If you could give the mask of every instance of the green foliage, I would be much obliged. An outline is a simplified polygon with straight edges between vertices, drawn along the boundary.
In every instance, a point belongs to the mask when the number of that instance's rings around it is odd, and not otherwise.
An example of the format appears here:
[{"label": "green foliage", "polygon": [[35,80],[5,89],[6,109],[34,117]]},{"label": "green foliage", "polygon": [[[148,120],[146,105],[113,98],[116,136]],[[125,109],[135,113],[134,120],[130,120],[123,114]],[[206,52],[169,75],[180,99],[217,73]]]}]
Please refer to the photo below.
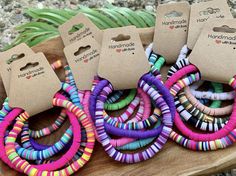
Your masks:
[{"label": "green foliage", "polygon": [[32,22],[23,25],[16,28],[20,33],[17,39],[10,45],[4,49],[8,49],[23,42],[28,44],[31,47],[38,44],[42,42],[59,36],[59,33],[57,29],[60,25],[64,23],[72,17],[79,13],[84,13],[98,28],[102,29],[113,28],[131,25],[134,25],[139,28],[152,27],[155,23],[155,17],[154,13],[150,12],[144,10],[134,11],[128,8],[122,7],[116,7],[108,4],[105,8],[100,8],[92,9],[87,7],[81,6],[76,10],[72,10],[66,9],[62,10],[54,9],[29,9],[24,13],[32,18]]}]

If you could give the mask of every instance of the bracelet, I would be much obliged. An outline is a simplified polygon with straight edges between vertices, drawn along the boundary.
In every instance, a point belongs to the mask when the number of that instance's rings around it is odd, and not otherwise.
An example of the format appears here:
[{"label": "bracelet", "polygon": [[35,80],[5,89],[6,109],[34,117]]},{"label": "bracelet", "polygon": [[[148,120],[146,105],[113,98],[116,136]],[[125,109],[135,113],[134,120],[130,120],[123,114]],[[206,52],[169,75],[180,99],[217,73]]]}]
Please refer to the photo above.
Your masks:
[{"label": "bracelet", "polygon": [[[70,139],[66,140],[63,140],[63,143],[62,140],[63,139],[68,139],[64,136],[71,137],[71,135],[67,135],[71,133],[71,129],[70,129],[66,131],[66,133],[62,136],[61,140],[52,146],[48,146],[48,151],[53,151],[48,154],[48,152],[44,150],[45,151],[30,151],[21,147],[18,144],[17,146],[17,150],[21,156],[25,156],[26,158],[26,154],[28,157],[28,159],[30,159],[34,160],[38,158],[42,159],[45,158],[49,157],[61,151],[65,145],[69,142]],[[58,127],[59,129],[60,124],[57,124],[59,125],[55,127],[55,125],[51,126],[56,128],[51,128],[49,127],[45,128],[42,130],[40,130],[38,134],[42,136],[45,136],[56,130]],[[3,109],[5,109],[5,113],[3,115],[7,115],[5,114],[12,110],[11,109],[8,105],[8,99],[6,99]],[[52,65],[54,69],[62,67],[61,66],[61,61],[59,65],[58,62],[55,63],[57,64],[52,64]],[[25,144],[24,141],[26,141],[27,137],[28,136],[24,136],[22,140],[23,140],[23,147],[24,146],[29,144]],[[74,100],[75,104],[77,100],[75,98]],[[58,122],[58,121],[60,117],[59,117],[56,122]],[[61,113],[62,115],[64,114],[62,113]],[[42,132],[46,131],[45,132],[45,133]],[[30,154],[27,154],[28,152]],[[2,117],[3,120],[3,116]],[[38,146],[37,144],[36,146]]]},{"label": "bracelet", "polygon": [[[200,120],[196,120],[195,118],[192,118],[193,116],[184,112],[183,113],[185,116],[185,120],[190,121],[194,126],[198,127],[203,130],[207,130],[211,131],[216,129],[216,131],[224,126],[226,124],[218,123],[220,124],[214,123],[216,124],[202,122],[200,118]],[[168,75],[168,77],[172,76],[175,72],[189,63],[187,59],[185,59],[187,55],[187,50],[183,49],[182,50],[180,56],[176,65],[172,67],[171,67],[170,71]],[[156,55],[153,53],[151,58],[150,61],[152,63],[156,61],[157,55]],[[176,106],[181,109],[181,114],[184,108],[182,107]],[[214,106],[220,103],[216,102],[215,102]],[[196,110],[194,115],[196,116]],[[181,104],[178,102],[177,102],[178,103],[177,105]],[[199,116],[197,117],[202,117],[203,116]],[[193,112],[192,110],[191,108],[191,112]],[[198,110],[197,112],[199,112]]]},{"label": "bracelet", "polygon": [[129,94],[126,98],[116,103],[111,104],[105,103],[105,109],[108,110],[113,111],[121,109],[125,107],[132,102],[132,101],[135,97],[136,93],[136,90],[134,89],[132,89]]},{"label": "bracelet", "polygon": [[[48,148],[52,146],[50,146],[39,144],[35,142],[32,138],[29,138],[28,131],[29,131],[28,127],[24,127],[23,130],[22,134],[25,137],[21,138],[22,140],[23,147],[27,149],[31,149],[30,153],[31,151],[32,153],[33,149],[38,150],[43,150],[50,149]],[[73,134],[69,135],[70,133],[67,132],[68,130],[71,131],[70,126],[69,130],[68,128],[66,132],[61,138],[60,141],[63,141],[64,144],[66,144],[65,147],[60,150],[60,152],[64,152],[67,150],[64,150],[70,148],[71,144],[71,139],[72,135]],[[80,148],[77,153],[76,156],[80,156],[84,149],[83,150],[84,143],[82,147],[81,145]],[[36,163],[42,163],[45,161],[41,160],[37,160]],[[83,127],[82,130],[82,134],[84,134],[85,129]],[[83,135],[82,136],[83,137],[82,139],[83,141],[87,139],[83,139],[87,136]],[[66,79],[68,77],[67,73],[66,75]],[[65,70],[67,71],[67,69],[65,66]],[[75,89],[77,90],[76,87]],[[73,98],[72,101],[73,103]],[[66,139],[68,140],[65,140]]]},{"label": "bracelet", "polygon": [[[181,51],[180,55],[176,64],[170,68],[170,71],[168,73],[168,79],[171,76],[177,71],[183,67],[189,64],[189,62],[186,58],[188,51],[185,47],[181,50]],[[152,63],[156,61],[157,55],[158,54],[152,53],[151,59],[150,62]],[[212,105],[210,106],[217,107],[221,105],[220,101],[213,101]],[[196,119],[192,119],[195,121],[193,122],[192,122],[195,126],[197,123],[199,127],[199,123],[201,120],[201,118],[200,119],[200,121],[194,120]],[[219,86],[214,84],[213,83],[213,87],[218,90],[219,89],[215,86]],[[203,117],[201,116],[197,116],[199,117]],[[205,127],[203,124],[204,128],[205,130]],[[189,116],[188,119],[189,121]],[[228,110],[230,110],[229,108]]]},{"label": "bracelet", "polygon": [[[17,116],[14,116],[14,115],[13,116],[11,114],[10,119],[14,120]],[[5,122],[5,118],[1,125],[5,123],[6,124]],[[27,115],[27,118],[28,118],[28,116],[26,112],[25,115],[23,115],[23,118],[24,116]],[[14,128],[16,126],[16,127],[19,127],[16,125],[13,128],[14,129]],[[6,141],[9,136],[6,137]],[[24,124],[21,124],[22,126],[23,127]],[[15,148],[15,143],[13,143]],[[8,134],[11,135],[11,132]],[[7,122],[8,120],[6,120]],[[76,136],[78,136],[77,134]],[[80,134],[80,133],[77,133]],[[71,116],[71,114],[70,115]],[[14,110],[13,110],[14,111]],[[10,114],[10,113],[9,114]],[[23,113],[24,114],[24,113]],[[8,117],[8,116],[7,116]],[[9,118],[8,118],[9,119]],[[9,122],[8,123],[9,123]],[[79,128],[80,129],[80,128]],[[80,137],[79,137],[80,138]]]},{"label": "bracelet", "polygon": [[[187,47],[188,46],[184,46],[181,51],[178,59],[176,63],[176,64],[171,67],[170,68],[167,75],[167,80],[170,77],[176,72],[185,66],[189,65],[189,62],[187,58],[186,60],[187,55],[189,51]],[[221,102],[219,101],[214,100],[210,106],[213,107],[219,107],[221,104]],[[154,53],[152,53],[152,58],[151,63],[155,62],[157,57],[158,57],[158,55]],[[217,87],[213,84],[212,84],[215,89]],[[164,61],[161,62],[164,63]],[[199,94],[201,94],[200,91]],[[222,88],[222,85],[221,86]],[[221,91],[220,92],[221,94]]]},{"label": "bracelet", "polygon": [[216,140],[206,141],[196,141],[188,139],[174,131],[171,132],[170,137],[170,138],[178,144],[188,149],[198,151],[212,151],[226,148],[236,142],[236,131],[235,129],[232,131],[226,136],[222,138]]},{"label": "bracelet", "polygon": [[[157,119],[155,118],[150,118],[149,116],[151,107],[151,103],[147,96],[145,96],[145,93],[140,89],[138,89],[138,93],[145,103],[144,104],[145,107],[144,107],[140,105],[141,108],[137,111],[143,111],[143,112],[137,113],[134,119],[131,120],[133,121],[128,121],[128,123],[122,123],[128,119],[128,118],[124,120],[122,119],[111,117],[106,114],[106,112],[103,114],[105,122],[106,123],[117,128],[129,130],[140,130],[151,126],[152,124],[157,122]],[[134,111],[132,108],[132,111],[128,109],[127,111],[129,112],[133,112]],[[142,116],[144,121],[140,121]],[[130,113],[129,115],[131,115]],[[144,111],[143,110],[144,108]]]},{"label": "bracelet", "polygon": [[[121,140],[123,144],[125,144],[129,142],[131,142],[137,139],[125,138],[124,137],[122,138],[117,140],[116,138],[116,140],[112,140],[112,142],[116,143],[116,144],[121,142]],[[115,121],[114,120],[118,121],[117,120],[117,118],[110,117],[106,116],[107,118],[106,119],[110,121],[107,121],[111,123],[110,124],[114,123]],[[124,105],[125,107],[129,102]],[[104,107],[107,109],[108,109],[106,106]],[[128,118],[125,119],[126,121],[127,119]],[[122,120],[123,122],[124,120],[124,119]],[[96,80],[95,83],[96,85]],[[139,114],[138,112],[137,115]],[[111,109],[110,107],[109,109]],[[113,110],[115,110],[114,108]],[[122,131],[121,132],[122,134]]]},{"label": "bracelet", "polygon": [[[134,112],[136,108],[137,108],[140,103],[140,98],[137,94],[134,99],[128,106],[126,111],[120,115],[116,117],[110,116],[104,111],[104,113],[108,121],[109,120],[111,122],[123,122],[127,120]],[[139,111],[142,107],[143,106],[139,106]]]},{"label": "bracelet", "polygon": [[205,98],[211,100],[233,100],[235,96],[235,92],[234,91],[228,92],[215,93],[211,92],[207,92],[203,91],[201,92],[194,90],[191,89],[191,93],[197,98]]},{"label": "bracelet", "polygon": [[[218,83],[210,82],[211,86],[213,87],[214,91],[209,90],[208,92],[211,93],[222,93],[223,91],[223,85]],[[217,108],[221,107],[222,102],[219,100],[213,100],[209,107],[213,108]],[[204,94],[204,90],[203,92],[201,91],[197,91],[193,86],[192,84],[190,87],[192,95],[195,97],[197,97],[195,93],[198,93],[199,95]],[[203,105],[205,103],[200,100],[209,100],[207,101],[211,100],[207,98],[206,99],[200,98],[199,102],[200,101]],[[192,91],[193,89],[193,93]]]},{"label": "bracelet", "polygon": [[204,113],[208,114],[208,115],[212,116],[216,115],[217,116],[221,116],[231,114],[233,106],[231,105],[225,106],[227,107],[219,108],[213,108],[215,109],[207,107],[204,105],[198,102],[198,101],[191,93],[189,88],[187,86],[185,89],[186,96],[191,104],[192,104],[198,109]]},{"label": "bracelet", "polygon": [[[187,110],[187,112],[181,112],[181,117],[184,117],[185,120],[189,122],[194,126],[202,130],[207,130],[212,131],[220,129],[224,124],[222,123],[226,123],[228,119],[226,118],[214,118],[204,114],[199,110],[196,108],[190,103],[185,94],[186,92],[187,91],[179,93],[178,97],[176,97],[176,106],[178,106],[183,111]],[[217,107],[217,104],[213,104],[211,105],[213,106]],[[187,88],[186,86],[185,90],[187,89],[189,90],[188,86]],[[217,88],[221,89],[221,86]],[[216,88],[215,91],[218,91]],[[210,123],[205,123],[205,122],[209,122]],[[220,85],[222,84],[217,84]],[[191,96],[193,96],[192,94]],[[182,106],[184,107],[181,107]]]},{"label": "bracelet", "polygon": [[[91,119],[90,112],[89,114],[88,107],[88,98],[90,95],[89,91],[85,91],[84,94],[84,99],[82,105],[83,103],[85,113],[86,113],[89,118]],[[67,71],[69,72],[67,72],[70,77],[68,78],[71,80],[69,80],[75,87],[75,83],[71,72],[68,66]],[[123,108],[122,107],[125,105],[120,106],[118,102],[116,105],[118,105],[118,108],[116,106],[115,109]],[[131,112],[127,111],[122,115],[125,116]],[[130,102],[130,100],[134,99],[132,98],[128,98],[128,102]],[[97,139],[98,139],[97,134],[95,129],[95,134]],[[96,84],[96,80],[95,79],[94,84]],[[121,92],[120,90],[118,93]],[[134,108],[136,107],[131,107]],[[116,98],[115,100],[117,100]],[[123,102],[125,102],[124,100]],[[141,113],[140,115],[142,115]],[[127,98],[126,99],[127,101]]]},{"label": "bracelet", "polygon": [[[220,118],[214,118],[213,116],[207,115],[204,113],[203,113],[193,105],[190,103],[188,98],[187,98],[185,93],[184,92],[180,92],[178,95],[178,97],[176,97],[177,101],[179,101],[184,108],[186,110],[197,119],[204,122],[209,123],[214,123],[212,124],[219,123],[223,123],[227,122],[227,119],[229,118],[224,118],[218,117]],[[220,108],[214,108],[217,109],[222,109]]]},{"label": "bracelet", "polygon": [[[213,115],[223,115],[231,113],[232,109],[232,107],[230,106],[222,108],[216,108],[214,107],[218,107],[220,104],[220,102],[218,101],[214,101],[211,106],[213,107],[216,109],[209,108],[202,104],[191,94],[190,95],[190,91],[186,91],[187,90],[189,90],[189,88],[185,88],[185,90],[188,100],[189,98],[190,104],[186,103],[188,104],[188,109],[190,113],[191,110],[191,114],[194,114],[194,116],[199,118],[200,116],[200,120],[203,119],[207,121],[209,120],[210,122],[213,121],[214,118],[209,116]],[[182,55],[182,56],[178,57],[183,59],[177,61],[177,62],[170,70],[168,74],[169,78],[171,76],[177,71],[183,67],[187,65],[189,65],[189,63],[188,59],[185,58],[188,49],[187,49],[185,45],[181,51]],[[216,92],[221,92],[222,87],[221,84],[213,83],[212,84]],[[221,123],[222,120],[217,118],[216,122]],[[201,93],[201,92],[194,90],[194,91],[200,95]],[[208,114],[206,115],[201,113],[200,111],[204,111],[202,112]],[[187,103],[187,100],[184,97],[183,99],[185,99]],[[194,107],[191,107],[191,105],[194,105]],[[227,120],[223,120],[224,122]],[[202,92],[205,93],[207,92]]]},{"label": "bracelet", "polygon": [[[41,151],[46,149],[50,147],[52,147],[52,145],[46,145],[37,143],[34,139],[30,137],[29,132],[29,125],[28,120],[27,123],[26,121],[22,130],[21,137],[21,144],[23,148],[32,150],[36,150]],[[62,149],[61,149],[59,153],[62,152],[66,151],[71,145],[72,132],[72,128],[71,127],[66,130],[68,131],[65,131],[66,135],[63,135],[60,139],[60,141],[63,141],[63,144],[66,146]],[[81,134],[82,132],[83,128],[82,130],[81,128]],[[67,138],[64,137],[66,136]],[[65,140],[62,140],[63,139]]]},{"label": "bracelet", "polygon": [[62,110],[62,111],[58,117],[53,124],[49,126],[39,130],[29,130],[30,136],[33,138],[39,138],[49,135],[53,132],[60,128],[65,121],[67,116],[66,115],[65,110]]},{"label": "bracelet", "polygon": [[[122,94],[123,96],[123,91],[117,91],[112,94],[108,99],[106,103],[109,107],[110,109],[105,108],[108,110],[113,110],[113,107],[115,111],[116,110],[122,109],[125,104],[129,105],[128,104],[134,99],[136,93],[134,89],[133,91],[130,92],[128,97],[125,97],[128,99],[123,99],[122,102],[115,103],[121,98]],[[66,77],[66,82],[70,84],[72,87],[76,88],[79,94],[79,96],[82,103],[84,98],[84,97],[87,91],[82,91],[78,90],[73,76],[70,68],[67,64],[64,68],[65,69]],[[96,85],[96,82],[95,83]]]},{"label": "bracelet", "polygon": [[[37,131],[32,131],[30,132],[32,136],[32,137],[36,138],[40,138],[41,137],[46,136],[57,130],[63,123],[64,122],[66,117],[65,116],[65,112],[66,111],[62,112],[61,113],[57,119],[56,119],[55,123],[50,126]],[[11,111],[11,109],[8,104],[8,98],[6,98],[4,105],[3,103],[3,108],[0,112],[0,122],[2,121],[4,116],[10,111]],[[53,69],[54,70],[58,69],[62,67],[62,63],[61,60],[57,60],[51,64],[51,66]],[[1,115],[2,112],[2,117]]]},{"label": "bracelet", "polygon": [[[25,136],[23,145],[24,147],[26,146],[30,147],[28,146],[32,146],[29,144],[32,144],[34,148],[37,147],[38,149],[47,150],[45,149],[50,149],[50,147],[55,147],[53,146],[43,146],[36,143],[31,139],[30,139]],[[63,138],[64,140],[66,135],[67,137],[66,136],[67,141],[63,141],[65,145],[66,144],[69,142],[69,141],[71,137],[72,136],[67,134],[71,134],[68,132],[71,132],[71,129],[68,129],[67,131],[62,137],[59,142],[61,142]],[[23,150],[25,153],[25,149],[20,148],[22,149],[18,151],[21,151],[21,153],[18,153],[22,155]],[[65,68],[67,71],[66,76],[69,76],[68,68],[67,67]],[[73,81],[74,80],[66,79],[69,80],[71,84],[72,82],[70,81]],[[56,153],[58,152],[54,152],[52,153],[50,154],[52,155]],[[66,145],[66,149],[67,148],[71,145]],[[38,159],[45,159],[45,158],[36,158]],[[29,159],[34,159],[32,160],[37,159],[35,158],[31,158]],[[47,158],[51,156],[47,156],[46,158]],[[30,152],[32,153],[32,149]],[[57,144],[56,142],[55,146]],[[61,151],[63,149],[62,147]],[[59,149],[58,153],[60,151]],[[39,151],[42,152],[44,151]],[[45,156],[47,155],[42,155]]]},{"label": "bracelet", "polygon": [[123,94],[123,91],[115,91],[112,95],[108,97],[106,104],[110,104],[114,103],[120,99]]},{"label": "bracelet", "polygon": [[[143,144],[141,145],[145,146],[152,142],[155,138],[155,137],[153,138],[142,139],[138,140],[133,138],[128,138],[114,139],[110,139],[110,141],[111,145],[115,147],[119,150],[134,150],[138,148],[139,144]],[[154,110],[153,116],[152,114],[150,118],[157,119],[157,122],[154,126],[154,130],[155,129],[159,128],[161,124],[159,124],[160,120],[160,116],[161,114],[160,110],[156,108]],[[128,148],[129,147],[131,148]]]},{"label": "bracelet", "polygon": [[[70,129],[66,131],[66,132],[62,137],[60,141],[59,141],[55,144],[49,148],[50,153],[49,155],[47,151],[41,151],[37,152],[29,151],[23,148],[19,147],[19,145],[17,145],[17,151],[19,151],[19,154],[24,157],[24,156],[28,156],[28,159],[33,160],[38,158],[42,159],[44,157],[46,158],[51,156],[57,153],[62,150],[64,145],[65,145],[69,142],[70,138],[68,138],[72,136],[72,134],[71,129]],[[76,96],[72,95],[76,93],[73,89],[71,89],[66,85],[63,84],[63,89],[67,91],[70,96],[71,96],[72,100],[76,102],[77,99]],[[23,145],[28,145],[24,143],[27,141],[27,136],[28,138],[30,137],[25,135],[22,137]],[[6,101],[5,104],[6,105],[9,107],[7,103]],[[50,149],[51,147],[51,151]],[[10,108],[9,109],[10,111]]]},{"label": "bracelet", "polygon": [[64,142],[65,142],[65,141],[64,140]]}]

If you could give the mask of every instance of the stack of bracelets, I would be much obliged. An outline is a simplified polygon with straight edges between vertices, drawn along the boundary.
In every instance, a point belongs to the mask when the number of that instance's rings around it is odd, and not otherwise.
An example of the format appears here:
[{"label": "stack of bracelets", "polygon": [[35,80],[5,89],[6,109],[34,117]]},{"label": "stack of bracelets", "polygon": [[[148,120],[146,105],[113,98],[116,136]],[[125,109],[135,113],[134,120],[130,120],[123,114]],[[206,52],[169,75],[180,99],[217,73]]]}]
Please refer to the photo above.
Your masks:
[{"label": "stack of bracelets", "polygon": [[[129,105],[124,113],[117,117],[109,116],[104,109],[107,107],[106,102],[108,98],[113,92],[113,88],[109,81],[97,77],[94,81],[92,92],[89,98],[89,112],[94,122],[97,133],[97,137],[107,153],[110,157],[117,161],[125,163],[135,163],[152,158],[157,153],[160,151],[166,142],[172,130],[175,107],[174,106],[172,97],[169,92],[169,90],[165,88],[160,79],[159,69],[163,63],[158,60],[152,67],[150,73],[144,75],[140,80],[138,84],[137,95],[137,101],[140,101],[138,111],[134,115],[132,107],[134,107],[133,102]],[[118,110],[119,106],[108,109],[113,111]],[[144,147],[144,151],[137,152],[136,150]],[[151,116],[152,104],[154,105],[154,110]],[[130,151],[127,153],[123,150]]]},{"label": "stack of bracelets", "polygon": [[[0,112],[0,116],[1,124],[3,128],[1,132],[4,134],[2,145],[2,147],[7,148],[6,153],[1,156],[2,160],[10,166],[20,172],[23,172],[30,175],[54,174],[55,175],[69,175],[74,173],[88,161],[91,155],[95,141],[94,138],[94,128],[88,112],[88,105],[86,104],[90,95],[90,91],[78,91],[70,69],[67,65],[65,68],[66,78],[66,83],[61,84],[66,93],[57,94],[53,103],[56,105],[65,107],[61,112],[59,116],[52,125],[37,131],[31,130],[29,128],[28,119],[29,117],[27,113],[19,109],[16,110],[9,107],[8,103],[8,99],[6,99]],[[118,110],[123,108],[128,105],[129,105],[128,111],[119,117],[119,118],[123,119],[131,115],[140,103],[138,114],[140,119],[144,113],[144,108],[148,109],[146,104],[147,98],[142,102],[136,94],[136,90],[131,90],[126,98],[119,102],[115,102],[123,95],[123,91],[116,91],[108,98],[105,105],[107,110]],[[74,113],[77,115],[80,123],[78,123],[69,127],[57,143],[51,146],[39,144],[32,138],[40,138],[51,134],[61,127],[67,116],[68,116],[71,121]],[[62,158],[56,161],[49,158],[61,152],[67,153]],[[10,132],[7,131],[8,127],[16,118],[17,123]],[[61,66],[59,62],[55,62],[51,67],[55,69]],[[78,114],[79,108],[84,110],[88,116]],[[15,142],[19,133],[21,137],[21,145]],[[72,129],[79,124],[79,131],[76,132]],[[16,162],[20,162],[20,166],[15,167]],[[66,99],[71,99],[72,103],[68,103]],[[160,127],[160,121],[155,125]],[[34,162],[38,165],[35,165],[28,164]],[[87,122],[88,124],[85,129],[84,126]],[[14,144],[14,148],[9,144]],[[70,111],[66,109],[71,107]],[[82,122],[82,126],[80,129],[80,124]],[[144,95],[141,92],[140,95]],[[146,114],[150,114],[147,111]],[[12,136],[9,134],[15,134]]]},{"label": "stack of bracelets", "polygon": [[[0,153],[1,160],[17,171],[30,175],[70,175],[76,172],[88,162],[92,154],[95,142],[95,137],[102,145],[109,156],[115,160],[124,163],[137,163],[151,158],[162,149],[169,137],[177,143],[188,149],[203,151],[214,150],[227,147],[232,144],[236,139],[235,123],[233,105],[221,107],[223,100],[233,100],[235,97],[235,91],[223,92],[223,88],[222,84],[214,83],[210,83],[208,87],[208,91],[197,91],[205,83],[200,78],[200,74],[197,68],[188,61],[187,56],[189,52],[186,46],[182,49],[179,57],[175,65],[171,67],[168,73],[166,84],[162,83],[160,71],[165,62],[164,58],[150,51],[152,47],[151,44],[146,51],[151,67],[150,72],[142,76],[138,83],[138,88],[136,89],[121,91],[114,91],[111,83],[107,80],[96,77],[93,83],[92,91],[79,91],[76,87],[75,81],[68,65],[64,67],[66,76],[65,83],[61,83],[62,90],[56,94],[53,100],[53,105],[58,106],[63,108],[54,123],[40,130],[31,130],[29,126],[29,115],[24,110],[17,108],[10,108],[7,97],[0,112],[0,147],[4,152]],[[66,120],[68,116],[71,125],[54,145],[45,145],[37,143],[35,140],[49,135],[58,130]],[[109,115],[107,111],[113,112],[122,110],[125,109],[125,111],[116,116]],[[51,65],[53,69],[61,68],[61,62],[58,61]],[[197,133],[188,128],[185,123],[201,131]],[[234,77],[229,84],[236,89],[236,82]],[[60,153],[62,157],[56,160],[51,158]],[[174,123],[176,128],[181,134],[172,129]],[[206,104],[210,104],[209,108]],[[232,117],[228,117],[232,113]]]},{"label": "stack of bracelets", "polygon": [[[170,89],[171,94],[174,96],[176,108],[175,123],[174,123],[176,128],[181,134],[173,130],[170,136],[172,140],[186,148],[193,150],[200,151],[207,151],[220,149],[225,148],[230,145],[234,143],[236,138],[235,128],[234,109],[232,105],[221,107],[220,101],[225,100],[231,100],[235,99],[235,91],[227,92],[223,92],[222,85],[215,83],[211,83],[215,92],[207,92],[205,91],[201,92],[196,90],[201,84],[201,82],[196,84],[193,89],[189,88],[188,86],[196,82],[200,81],[200,73],[198,69],[188,61],[187,57],[188,49],[185,45],[180,54],[180,56],[175,65],[170,68],[165,86]],[[214,100],[209,108],[201,102],[196,99],[198,98],[202,98],[210,100]],[[234,89],[236,84],[235,78],[232,78],[228,84]],[[185,123],[187,123],[201,132],[196,132],[186,126]],[[229,118],[228,116],[232,113],[232,114]]]},{"label": "stack of bracelets", "polygon": [[[48,159],[61,151],[65,152],[69,148],[73,147],[73,141],[71,140],[73,132],[72,127],[68,128],[67,130],[58,142],[51,146],[43,145],[36,143],[32,138],[40,138],[48,135],[55,131],[62,125],[67,115],[67,111],[63,109],[61,113],[54,123],[48,127],[35,131],[29,129],[28,121],[24,121],[24,123],[21,135],[21,141],[22,147],[17,143],[15,141],[15,150],[17,154],[21,157],[30,161],[30,162],[34,161],[36,164],[45,165],[45,166],[41,166],[46,169],[53,163],[57,163],[56,166],[51,166],[53,168],[46,171],[56,170],[64,166],[71,166],[65,160],[61,163],[57,161],[49,160]],[[123,93],[122,91],[118,91],[113,94],[108,99],[106,103],[106,109],[110,110],[114,109],[120,109],[131,103],[129,110],[129,114],[133,112],[140,102],[135,90],[131,90],[128,97],[119,103],[114,103],[119,99]],[[69,89],[74,93],[71,97],[73,103],[79,107],[79,108],[83,108],[82,105],[85,105],[85,103],[89,94],[89,91],[82,92],[77,90],[73,77],[68,66],[65,67],[66,73],[66,82],[71,85]],[[81,132],[80,147],[71,159],[70,163],[77,160],[82,157],[84,152],[86,152],[87,143],[86,143],[88,139],[86,135],[86,129],[82,127]],[[12,110],[8,104],[8,99],[5,100],[3,108],[0,112],[1,116],[0,117],[3,122],[7,116]],[[140,117],[141,119],[144,103],[142,101],[142,105],[140,108]],[[8,136],[8,131],[5,135],[6,140]],[[53,69],[58,65],[52,65]],[[66,172],[72,174],[75,170],[72,172]],[[128,115],[128,111],[126,115],[125,113],[123,116]],[[79,99],[83,103],[81,105]],[[83,109],[88,109],[87,106]],[[25,172],[29,173],[29,171],[22,171]],[[41,174],[36,171],[36,174]],[[92,122],[88,117],[90,123]],[[85,165],[85,162],[82,164],[80,165]],[[63,171],[59,173],[64,173],[63,169]],[[88,157],[86,161],[90,158]],[[60,165],[57,164],[60,163]]]},{"label": "stack of bracelets", "polygon": [[[29,130],[28,119],[29,119],[29,115],[21,109],[17,108],[10,108],[8,104],[8,99],[5,100],[2,110],[0,112],[0,117],[1,121],[0,126],[1,128],[0,133],[1,139],[0,146],[3,152],[0,153],[1,160],[17,171],[30,175],[70,175],[76,172],[88,162],[91,156],[95,142],[94,131],[91,121],[82,110],[77,90],[67,83],[62,83],[62,91],[56,94],[52,105],[64,108],[54,124],[50,125],[50,126],[37,131]],[[58,142],[50,146],[38,144],[33,138],[39,138],[50,134],[58,129],[63,123],[68,115],[71,126],[66,131]],[[63,150],[63,154],[61,158],[57,160],[46,160],[48,159],[56,154],[60,153]],[[21,144],[17,143],[18,136],[21,136]],[[58,67],[59,62],[52,65],[54,69]]]}]

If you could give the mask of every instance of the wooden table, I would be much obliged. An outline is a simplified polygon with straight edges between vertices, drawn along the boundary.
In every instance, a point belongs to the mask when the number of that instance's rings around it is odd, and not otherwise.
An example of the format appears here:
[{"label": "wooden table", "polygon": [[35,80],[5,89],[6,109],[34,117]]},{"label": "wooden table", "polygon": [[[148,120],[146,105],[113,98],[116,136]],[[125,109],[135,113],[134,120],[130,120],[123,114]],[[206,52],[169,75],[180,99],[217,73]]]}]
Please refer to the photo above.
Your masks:
[{"label": "wooden table", "polygon": [[[137,176],[166,175],[207,175],[235,167],[236,163],[236,145],[230,147],[226,149],[213,152],[196,152],[185,149],[179,146],[170,140],[164,147],[165,148],[153,158],[147,161],[141,163],[128,165],[119,163],[109,158],[102,148],[100,144],[96,144],[94,152],[90,161],[87,165],[74,175],[88,175],[92,176],[95,175],[120,176],[133,175]],[[60,38],[55,38],[55,39],[45,42],[33,48],[34,52],[44,52],[50,62],[54,60],[64,58],[63,51],[63,45]],[[44,127],[53,122],[59,112],[55,113],[55,108],[30,119],[30,128],[37,129]],[[47,144],[51,144],[55,141],[57,141],[69,125],[67,121],[60,130],[49,136],[39,140],[42,143]],[[5,163],[0,162],[0,175],[9,176],[21,175],[8,167]],[[2,85],[2,81],[0,81],[0,101],[1,105],[6,96]],[[153,30],[149,30],[149,35],[144,34],[143,42],[146,43],[150,42],[151,38],[150,36]],[[57,73],[63,79],[63,70]]]}]

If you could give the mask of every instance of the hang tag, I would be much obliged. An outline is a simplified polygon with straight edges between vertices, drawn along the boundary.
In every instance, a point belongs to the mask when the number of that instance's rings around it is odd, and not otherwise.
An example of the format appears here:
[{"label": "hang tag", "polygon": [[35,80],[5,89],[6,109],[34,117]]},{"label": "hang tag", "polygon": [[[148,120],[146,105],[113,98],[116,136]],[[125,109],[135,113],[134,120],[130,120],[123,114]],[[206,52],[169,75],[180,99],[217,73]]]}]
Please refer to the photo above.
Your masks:
[{"label": "hang tag", "polygon": [[100,50],[101,50],[100,46],[96,41],[96,40],[91,37],[87,37],[85,38],[66,47],[65,46],[64,52],[74,77],[75,78],[78,89],[83,90],[91,90],[92,85],[94,78],[95,75],[97,75],[97,71],[100,55]]},{"label": "hang tag", "polygon": [[235,60],[236,54],[236,19],[209,19],[204,26],[199,38],[196,43],[194,48],[189,57],[191,63],[198,67],[204,80],[223,83],[228,83],[231,78],[236,74],[236,58]]},{"label": "hang tag", "polygon": [[38,53],[33,55],[25,57],[12,63],[11,66],[12,71],[11,76],[9,98],[9,105],[12,107],[16,107],[24,109],[28,113],[32,116],[47,110],[53,107],[52,101],[54,96],[61,88],[61,84],[59,79],[56,74],[51,67],[43,53]]},{"label": "hang tag", "polygon": [[136,27],[132,26],[124,27],[118,28],[108,29],[104,31],[102,46],[101,54],[99,63],[98,74],[101,77],[106,79],[110,81],[115,90],[136,88],[139,80],[141,76],[149,71],[150,67],[144,51],[138,31]]},{"label": "hang tag", "polygon": [[185,2],[181,2],[179,3],[173,3],[161,5],[160,4],[157,8],[156,23],[154,37],[154,42],[153,51],[165,57],[167,64],[171,64],[175,63],[181,49],[186,43],[187,41],[187,33],[189,21],[190,7],[189,3]]},{"label": "hang tag", "polygon": [[27,56],[32,55],[34,54],[33,50],[30,48],[24,43],[21,44],[6,51],[0,53],[0,72],[4,87],[7,95],[9,95],[10,83],[11,70],[11,66],[10,65],[15,61],[23,58]]},{"label": "hang tag", "polygon": [[230,8],[226,0],[213,0],[213,1],[198,3],[192,5],[191,8],[190,18],[189,23],[189,27],[187,44],[189,49],[193,49],[194,46],[206,21],[211,18],[226,18],[231,19],[233,18],[231,13]]},{"label": "hang tag", "polygon": [[64,45],[67,46],[73,43],[82,39],[87,36],[91,36],[92,37],[99,43],[101,43],[102,39],[102,31],[94,24],[90,21],[90,19],[83,14],[81,13],[79,13],[79,14],[71,18],[71,19],[60,26],[59,27],[59,31],[61,35]]}]

